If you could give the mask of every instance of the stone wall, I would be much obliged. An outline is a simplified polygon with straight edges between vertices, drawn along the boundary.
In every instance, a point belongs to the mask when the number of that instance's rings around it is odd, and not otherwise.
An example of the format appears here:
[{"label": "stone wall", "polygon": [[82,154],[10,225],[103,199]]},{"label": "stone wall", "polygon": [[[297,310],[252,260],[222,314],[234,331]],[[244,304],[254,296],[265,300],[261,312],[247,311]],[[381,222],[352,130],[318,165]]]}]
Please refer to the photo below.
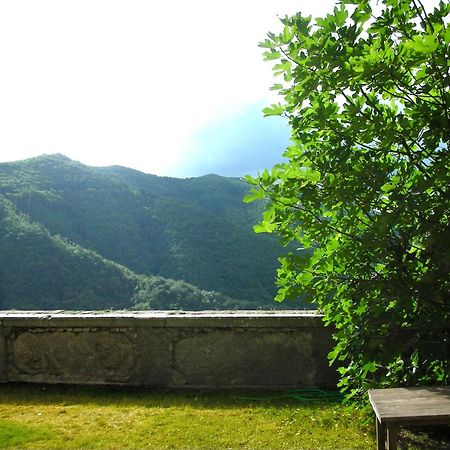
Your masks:
[{"label": "stone wall", "polygon": [[332,344],[330,329],[324,328],[320,315],[313,312],[130,312],[105,313],[85,312],[79,313],[58,311],[36,312],[2,311],[0,315],[0,382],[64,383],[77,384],[122,384],[180,388],[260,388],[333,387],[336,383],[336,371],[328,366],[327,356]]}]

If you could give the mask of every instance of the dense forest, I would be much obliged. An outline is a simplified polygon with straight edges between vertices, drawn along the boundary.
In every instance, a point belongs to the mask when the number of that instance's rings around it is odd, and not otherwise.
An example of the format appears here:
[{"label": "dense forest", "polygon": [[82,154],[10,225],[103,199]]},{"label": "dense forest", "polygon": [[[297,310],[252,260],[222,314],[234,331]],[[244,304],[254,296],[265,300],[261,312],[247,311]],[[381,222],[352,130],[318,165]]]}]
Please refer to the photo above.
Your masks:
[{"label": "dense forest", "polygon": [[279,304],[274,301],[277,259],[283,249],[273,236],[254,234],[252,228],[261,215],[261,205],[243,203],[242,199],[248,190],[246,183],[238,179],[214,175],[185,179],[158,177],[122,167],[97,168],[85,166],[62,155],[49,155],[17,162],[0,164],[0,308],[33,309],[220,309],[297,308],[303,306],[300,301]]}]

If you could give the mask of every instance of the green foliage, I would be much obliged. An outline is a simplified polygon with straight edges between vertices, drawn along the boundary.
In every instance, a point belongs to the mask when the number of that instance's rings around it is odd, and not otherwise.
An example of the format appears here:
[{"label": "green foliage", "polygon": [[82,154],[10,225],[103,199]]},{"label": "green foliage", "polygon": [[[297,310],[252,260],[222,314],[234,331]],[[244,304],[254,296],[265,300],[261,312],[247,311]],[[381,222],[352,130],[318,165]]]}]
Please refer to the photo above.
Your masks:
[{"label": "green foliage", "polygon": [[341,384],[350,397],[357,398],[369,387],[448,382],[450,373],[450,289],[450,227],[450,169],[449,165],[450,105],[448,61],[450,44],[449,4],[443,1],[431,12],[426,12],[419,1],[383,1],[343,0],[327,16],[313,21],[300,13],[283,19],[284,31],[277,35],[270,33],[262,45],[267,60],[276,62],[274,72],[279,80],[275,86],[283,101],[265,110],[265,115],[280,114],[287,118],[292,129],[292,144],[283,154],[289,161],[248,180],[254,186],[247,199],[268,198],[263,220],[256,231],[277,233],[286,242],[294,242],[308,253],[292,251],[282,258],[278,276],[278,301],[304,293],[324,311],[327,322],[335,327],[336,346],[330,357],[340,362]]},{"label": "green foliage", "polygon": [[132,298],[133,305],[131,309],[138,310],[189,310],[193,311],[210,310],[218,310],[255,309],[255,303],[239,300],[235,300],[218,292],[201,290],[190,284],[180,280],[175,280],[154,276],[141,277],[140,282],[136,285],[136,290]]}]

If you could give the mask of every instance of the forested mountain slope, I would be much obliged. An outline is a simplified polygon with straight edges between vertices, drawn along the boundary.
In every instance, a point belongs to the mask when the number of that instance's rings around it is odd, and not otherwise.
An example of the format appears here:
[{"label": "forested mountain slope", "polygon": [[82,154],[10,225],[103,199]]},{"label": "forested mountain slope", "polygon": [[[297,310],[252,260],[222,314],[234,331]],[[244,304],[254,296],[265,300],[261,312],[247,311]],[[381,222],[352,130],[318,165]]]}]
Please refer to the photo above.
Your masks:
[{"label": "forested mountain slope", "polygon": [[31,223],[25,215],[19,213],[14,206],[2,196],[0,197],[0,309],[14,308],[19,309],[86,309],[95,305],[96,309],[130,307],[134,288],[137,283],[132,274],[124,268],[105,260],[93,252],[67,242],[58,236],[53,236],[43,227],[35,223]]},{"label": "forested mountain slope", "polygon": [[156,290],[161,303],[164,291],[176,295],[172,307],[182,298],[202,297],[198,304],[209,302],[212,309],[222,303],[232,307],[277,307],[273,301],[275,272],[280,246],[271,236],[255,235],[251,228],[260,215],[259,207],[242,203],[242,198],[248,187],[241,180],[210,175],[191,179],[176,179],[159,177],[120,167],[98,168],[88,167],[60,155],[50,155],[17,162],[0,164],[1,225],[0,296],[1,307],[114,308],[130,307],[137,302],[143,307],[156,307]]},{"label": "forested mountain slope", "polygon": [[184,281],[168,279],[158,276],[148,276],[138,275],[118,264],[107,260],[91,250],[85,249],[57,235],[53,236],[40,224],[32,223],[26,215],[18,212],[14,205],[0,194],[0,309],[175,309],[199,310],[208,309],[239,309],[254,308],[256,304],[232,299],[220,293],[202,290]]}]

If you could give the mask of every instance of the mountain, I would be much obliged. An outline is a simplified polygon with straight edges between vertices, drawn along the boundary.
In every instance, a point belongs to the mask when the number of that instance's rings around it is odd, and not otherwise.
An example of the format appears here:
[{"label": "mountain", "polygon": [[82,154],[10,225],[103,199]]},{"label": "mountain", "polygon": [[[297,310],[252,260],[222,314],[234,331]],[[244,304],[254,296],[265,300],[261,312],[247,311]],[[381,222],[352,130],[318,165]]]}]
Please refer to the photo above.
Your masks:
[{"label": "mountain", "polygon": [[248,189],[246,183],[238,179],[210,175],[187,179],[158,177],[122,167],[95,168],[86,166],[61,155],[48,155],[23,161],[0,164],[0,283],[0,308],[51,308],[65,309],[144,308],[181,307],[191,309],[230,307],[274,308],[278,305],[273,301],[275,272],[281,247],[271,235],[255,235],[252,228],[261,215],[261,206],[243,203],[242,199]]},{"label": "mountain", "polygon": [[66,241],[59,236],[53,236],[41,225],[31,222],[27,216],[19,212],[11,202],[0,195],[0,309],[90,309],[94,304],[96,309],[128,307],[137,281],[133,279],[133,274],[117,264],[105,260],[93,252]]}]

